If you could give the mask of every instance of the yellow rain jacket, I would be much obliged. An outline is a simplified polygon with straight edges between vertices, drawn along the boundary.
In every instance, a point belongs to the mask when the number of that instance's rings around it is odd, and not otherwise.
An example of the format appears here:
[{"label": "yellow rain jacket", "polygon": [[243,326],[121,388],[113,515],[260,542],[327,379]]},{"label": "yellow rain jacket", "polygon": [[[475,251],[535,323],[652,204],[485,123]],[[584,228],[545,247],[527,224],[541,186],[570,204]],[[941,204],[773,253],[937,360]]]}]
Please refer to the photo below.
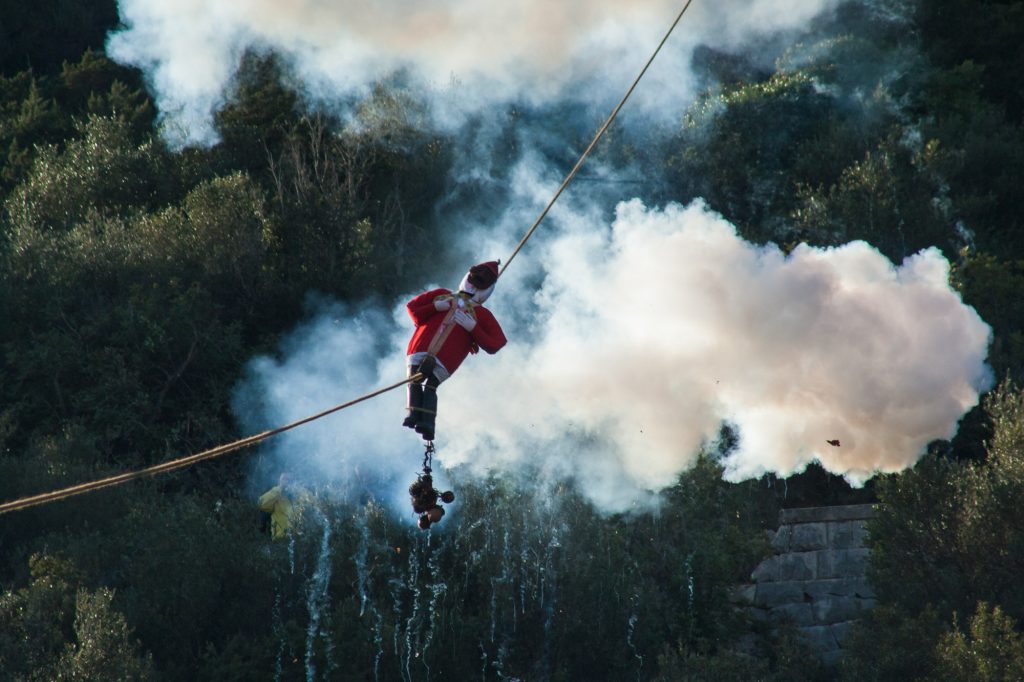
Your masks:
[{"label": "yellow rain jacket", "polygon": [[282,486],[277,485],[262,495],[259,500],[260,510],[271,514],[271,534],[273,539],[283,539],[291,527],[292,501],[283,493]]}]

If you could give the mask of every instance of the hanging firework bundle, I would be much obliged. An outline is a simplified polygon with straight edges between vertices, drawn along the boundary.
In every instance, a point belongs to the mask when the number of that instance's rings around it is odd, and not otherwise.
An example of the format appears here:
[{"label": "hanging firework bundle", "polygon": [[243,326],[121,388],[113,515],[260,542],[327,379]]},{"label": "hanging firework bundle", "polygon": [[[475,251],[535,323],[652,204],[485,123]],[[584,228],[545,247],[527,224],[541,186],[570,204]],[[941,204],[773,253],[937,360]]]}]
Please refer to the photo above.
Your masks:
[{"label": "hanging firework bundle", "polygon": [[439,500],[447,505],[456,499],[452,490],[441,493],[434,488],[430,465],[434,449],[432,443],[428,443],[424,457],[423,472],[417,476],[417,480],[409,486],[409,490],[413,511],[419,515],[418,526],[422,529],[427,529],[433,524],[439,522],[445,513],[445,509],[438,504]]}]

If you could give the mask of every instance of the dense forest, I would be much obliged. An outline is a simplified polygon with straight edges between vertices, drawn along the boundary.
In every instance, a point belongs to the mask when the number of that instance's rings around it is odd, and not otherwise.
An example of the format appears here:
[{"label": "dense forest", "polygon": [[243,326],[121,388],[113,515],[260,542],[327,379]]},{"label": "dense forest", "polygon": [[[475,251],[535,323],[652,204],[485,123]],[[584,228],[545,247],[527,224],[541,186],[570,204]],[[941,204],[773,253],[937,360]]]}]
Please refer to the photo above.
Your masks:
[{"label": "dense forest", "polygon": [[[254,466],[250,451],[56,503],[0,515],[0,680],[464,680],[1024,680],[1024,509],[1024,192],[1024,3],[1019,0],[916,0],[898,22],[862,3],[845,3],[780,53],[772,66],[713,49],[698,49],[692,60],[709,85],[669,130],[610,134],[595,153],[601,164],[658,179],[629,191],[652,203],[705,201],[754,243],[827,246],[865,239],[894,262],[933,245],[952,263],[951,284],[994,330],[988,359],[998,384],[964,420],[953,441],[935,441],[915,467],[856,487],[812,464],[800,475],[724,482],[719,450],[711,447],[664,492],[656,509],[609,516],[566,481],[538,492],[525,476],[496,471],[485,479],[451,470],[460,505],[438,532],[424,533],[372,495],[335,497],[326,488],[306,497],[289,541],[272,541],[260,528],[253,489],[271,487],[276,470]],[[482,190],[456,172],[468,152],[465,142],[424,114],[429,104],[399,81],[381,80],[340,113],[305,102],[274,53],[248,52],[216,123],[218,143],[177,149],[166,142],[144,74],[107,58],[105,38],[119,23],[117,3],[41,1],[0,7],[0,502],[140,468],[243,437],[231,398],[251,357],[272,352],[304,318],[310,293],[347,303],[372,295],[389,302],[436,276],[437,260],[463,263],[464,252],[434,254],[455,202]],[[865,501],[881,503],[870,528],[871,574],[879,604],[857,627],[837,671],[815,666],[794,634],[747,621],[729,595],[766,553],[779,508]],[[492,172],[520,152],[516,136],[538,121],[569,121],[574,112],[525,103],[496,121],[472,120],[465,126],[499,126]],[[551,145],[550,162],[567,171],[594,129],[568,132],[576,148]],[[758,635],[754,649],[736,646],[751,631]]]}]

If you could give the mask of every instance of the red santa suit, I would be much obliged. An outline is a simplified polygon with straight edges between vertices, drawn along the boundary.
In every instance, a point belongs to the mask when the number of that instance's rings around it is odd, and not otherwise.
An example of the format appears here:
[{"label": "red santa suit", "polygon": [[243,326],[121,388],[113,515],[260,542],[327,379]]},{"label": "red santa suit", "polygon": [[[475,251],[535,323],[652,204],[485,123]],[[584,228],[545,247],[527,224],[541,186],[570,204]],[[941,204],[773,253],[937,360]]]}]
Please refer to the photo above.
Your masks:
[{"label": "red santa suit", "polygon": [[493,261],[473,266],[467,274],[456,293],[440,288],[421,293],[407,303],[407,309],[416,327],[407,349],[407,362],[410,377],[421,372],[424,379],[409,384],[408,416],[403,424],[420,432],[425,440],[433,440],[436,411],[436,387],[454,373],[470,353],[476,353],[478,348],[492,355],[506,344],[507,340],[495,316],[482,305],[492,292],[498,276],[498,263]]},{"label": "red santa suit", "polygon": [[[497,320],[487,308],[476,304],[466,297],[459,297],[448,289],[438,288],[420,294],[407,303],[407,309],[417,328],[408,344],[407,357],[409,365],[419,365],[428,353],[432,342],[445,332],[445,320],[451,329],[436,351],[437,364],[433,372],[442,381],[452,375],[470,353],[476,353],[478,348],[492,355],[506,344],[507,340]],[[452,301],[456,308],[461,307],[475,317],[476,324],[471,333],[453,321],[455,310],[438,311],[434,302],[439,299]]]}]

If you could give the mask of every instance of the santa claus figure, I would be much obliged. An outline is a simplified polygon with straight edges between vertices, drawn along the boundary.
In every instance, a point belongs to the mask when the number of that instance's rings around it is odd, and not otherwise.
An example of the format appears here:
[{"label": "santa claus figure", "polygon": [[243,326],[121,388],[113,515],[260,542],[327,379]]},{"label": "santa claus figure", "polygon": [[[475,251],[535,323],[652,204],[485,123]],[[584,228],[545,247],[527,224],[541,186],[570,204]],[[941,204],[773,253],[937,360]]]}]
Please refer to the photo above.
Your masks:
[{"label": "santa claus figure", "polygon": [[490,261],[473,266],[463,279],[457,292],[442,288],[430,290],[418,295],[407,303],[407,309],[416,327],[407,349],[407,361],[409,376],[421,374],[422,378],[408,385],[408,415],[402,425],[416,430],[427,442],[434,439],[437,404],[437,387],[455,372],[468,355],[481,349],[493,355],[508,342],[499,324],[491,312],[482,305],[493,291],[499,274],[498,262]]}]

